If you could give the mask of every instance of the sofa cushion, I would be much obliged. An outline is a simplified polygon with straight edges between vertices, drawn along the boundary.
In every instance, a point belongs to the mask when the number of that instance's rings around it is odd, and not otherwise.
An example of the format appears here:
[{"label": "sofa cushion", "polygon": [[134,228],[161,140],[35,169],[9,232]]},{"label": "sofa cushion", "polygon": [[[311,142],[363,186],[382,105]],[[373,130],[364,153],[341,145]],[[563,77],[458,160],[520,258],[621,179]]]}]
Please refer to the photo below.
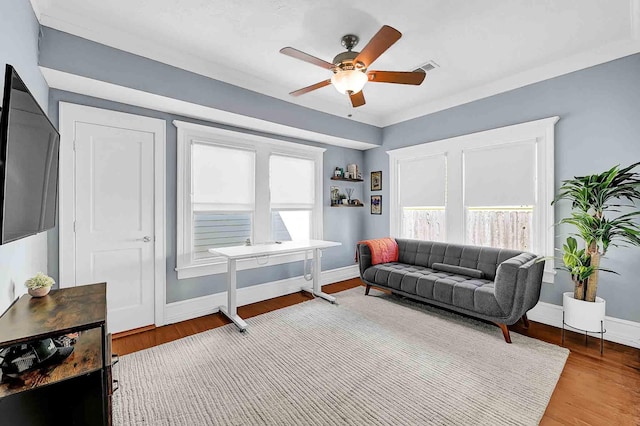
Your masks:
[{"label": "sofa cushion", "polygon": [[431,268],[438,271],[449,272],[455,274],[463,275],[474,278],[483,278],[485,274],[481,271],[476,269],[459,266],[451,265],[443,263],[434,263]]},{"label": "sofa cushion", "polygon": [[369,267],[365,271],[363,277],[366,281],[395,290],[417,295],[421,297],[468,310],[494,316],[505,316],[503,311],[495,298],[493,281],[440,271],[422,266],[393,262]]},{"label": "sofa cushion", "polygon": [[482,271],[486,279],[495,280],[497,268],[504,261],[522,253],[522,251],[465,245],[406,239],[396,239],[399,249],[398,262],[432,268],[434,263],[440,263],[474,269]]}]

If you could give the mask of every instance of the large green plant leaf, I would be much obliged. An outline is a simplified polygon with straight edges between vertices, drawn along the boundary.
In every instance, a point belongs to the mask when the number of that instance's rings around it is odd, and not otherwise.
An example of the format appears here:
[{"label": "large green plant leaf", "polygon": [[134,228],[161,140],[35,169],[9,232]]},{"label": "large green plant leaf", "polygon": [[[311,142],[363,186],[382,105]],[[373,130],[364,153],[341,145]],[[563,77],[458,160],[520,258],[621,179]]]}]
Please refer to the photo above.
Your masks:
[{"label": "large green plant leaf", "polygon": [[[631,171],[640,164],[640,161],[622,169],[616,165],[604,173],[578,177],[563,181],[559,193],[552,203],[553,204],[560,200],[569,200],[572,204],[572,208],[598,215],[608,209],[625,206],[633,208],[633,203],[640,199],[640,174]],[[627,200],[627,204],[620,204],[620,200]]]}]

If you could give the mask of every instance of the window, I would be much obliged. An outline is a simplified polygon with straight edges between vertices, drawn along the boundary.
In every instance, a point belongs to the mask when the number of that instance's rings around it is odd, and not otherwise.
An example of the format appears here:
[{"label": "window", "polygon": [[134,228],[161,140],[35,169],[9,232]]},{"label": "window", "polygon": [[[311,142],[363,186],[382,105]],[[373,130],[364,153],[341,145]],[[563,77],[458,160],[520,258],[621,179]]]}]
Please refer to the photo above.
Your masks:
[{"label": "window", "polygon": [[193,260],[198,262],[215,256],[208,252],[208,248],[240,245],[244,244],[247,239],[253,240],[252,227],[253,222],[255,193],[255,153],[244,149],[237,149],[205,143],[193,142],[191,146],[193,195],[191,202],[193,222]]},{"label": "window", "polygon": [[537,139],[466,149],[462,151],[464,182],[464,200],[466,220],[465,225],[466,232],[465,243],[476,245],[529,251],[533,251],[533,217],[536,213],[537,155]]},{"label": "window", "polygon": [[[553,228],[554,218],[552,205],[554,177],[553,170],[554,126],[559,117],[550,118],[390,151],[390,228],[392,235],[404,238],[424,239],[530,251],[545,256],[553,256],[554,238]],[[546,261],[545,282],[553,282],[553,261]]]},{"label": "window", "polygon": [[398,167],[398,190],[401,213],[401,235],[406,238],[423,239],[434,241],[445,241],[446,232],[445,225],[446,218],[445,214],[446,196],[446,155],[437,155],[435,156],[413,157],[399,160]]},{"label": "window", "polygon": [[[177,254],[178,279],[226,272],[225,259],[208,252],[210,248],[243,245],[248,239],[254,244],[278,240],[322,239],[322,157],[324,149],[177,121],[173,121],[178,129]],[[301,255],[284,255],[260,260],[260,264],[276,264],[298,260]],[[238,270],[259,266],[256,260],[238,261]]]},{"label": "window", "polygon": [[310,239],[312,235],[311,225],[315,198],[315,166],[314,161],[304,158],[299,158],[281,155],[270,155],[270,183],[271,205],[271,239],[277,241],[300,240]]}]

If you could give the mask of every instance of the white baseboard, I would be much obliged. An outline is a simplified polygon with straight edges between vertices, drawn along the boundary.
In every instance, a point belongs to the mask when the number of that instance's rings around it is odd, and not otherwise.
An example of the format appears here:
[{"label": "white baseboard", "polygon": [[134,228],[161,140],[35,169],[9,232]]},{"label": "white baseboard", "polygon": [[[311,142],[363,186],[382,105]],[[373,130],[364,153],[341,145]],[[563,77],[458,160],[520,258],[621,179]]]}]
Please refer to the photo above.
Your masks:
[{"label": "white baseboard", "polygon": [[[166,304],[164,308],[164,325],[178,322],[218,312],[220,305],[225,305],[227,301],[227,292],[223,292],[214,294]],[[238,307],[260,301],[293,293],[300,291],[302,287],[308,287],[309,283],[301,276],[252,286],[238,289],[237,294]],[[321,283],[324,285],[351,279],[359,276],[359,267],[358,264],[321,272]]]},{"label": "white baseboard", "polygon": [[[604,335],[605,340],[610,341],[637,348],[640,348],[640,323],[612,317],[605,316],[605,326],[606,332]],[[530,320],[553,326],[558,328],[562,328],[562,306],[552,304],[544,302],[539,302],[527,315]]]}]

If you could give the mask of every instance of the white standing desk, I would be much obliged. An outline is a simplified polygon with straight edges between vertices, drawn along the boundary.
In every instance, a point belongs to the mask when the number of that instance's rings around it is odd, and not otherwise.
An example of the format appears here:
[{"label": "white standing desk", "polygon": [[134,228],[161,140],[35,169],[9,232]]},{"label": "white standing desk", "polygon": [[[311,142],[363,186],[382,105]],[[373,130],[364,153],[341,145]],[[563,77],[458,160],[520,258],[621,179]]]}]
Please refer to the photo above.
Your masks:
[{"label": "white standing desk", "polygon": [[237,308],[236,295],[237,289],[236,264],[237,260],[252,258],[263,258],[268,256],[304,252],[312,252],[313,256],[312,288],[305,287],[301,290],[307,291],[332,303],[336,301],[335,297],[322,292],[320,275],[321,271],[321,250],[330,247],[340,246],[342,244],[337,242],[318,240],[310,240],[306,241],[290,241],[279,243],[260,244],[249,246],[237,246],[208,249],[210,253],[221,255],[227,258],[227,283],[228,301],[227,306],[220,306],[220,311],[232,321],[238,327],[241,332],[247,330],[247,323],[237,315]]}]

